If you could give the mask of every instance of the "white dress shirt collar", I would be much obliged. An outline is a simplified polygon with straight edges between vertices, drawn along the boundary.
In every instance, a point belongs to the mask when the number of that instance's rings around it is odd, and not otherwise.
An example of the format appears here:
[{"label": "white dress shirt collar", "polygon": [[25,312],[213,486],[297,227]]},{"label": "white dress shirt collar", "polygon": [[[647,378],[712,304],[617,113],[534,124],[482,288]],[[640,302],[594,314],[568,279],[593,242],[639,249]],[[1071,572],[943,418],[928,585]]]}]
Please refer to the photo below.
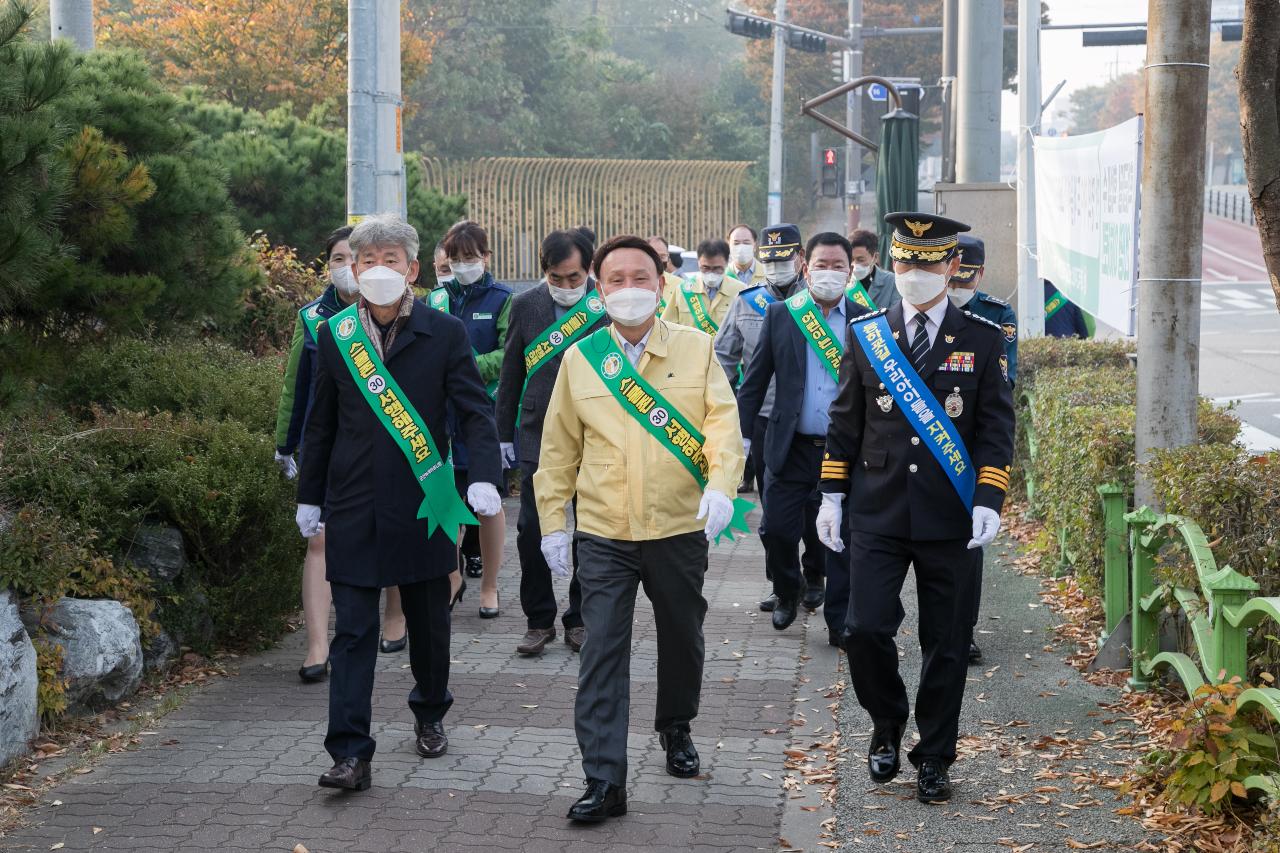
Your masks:
[{"label": "white dress shirt collar", "polygon": [[619,334],[618,339],[624,352],[627,356],[633,367],[636,367],[644,351],[650,336],[653,330],[653,326],[645,334],[638,343],[632,344]]},{"label": "white dress shirt collar", "polygon": [[[930,346],[935,342],[948,306],[951,302],[945,297],[925,312],[927,319],[926,329],[929,336]],[[901,304],[903,308],[903,323],[909,337],[914,336],[915,332],[915,316],[920,313],[917,308],[904,300]]]}]

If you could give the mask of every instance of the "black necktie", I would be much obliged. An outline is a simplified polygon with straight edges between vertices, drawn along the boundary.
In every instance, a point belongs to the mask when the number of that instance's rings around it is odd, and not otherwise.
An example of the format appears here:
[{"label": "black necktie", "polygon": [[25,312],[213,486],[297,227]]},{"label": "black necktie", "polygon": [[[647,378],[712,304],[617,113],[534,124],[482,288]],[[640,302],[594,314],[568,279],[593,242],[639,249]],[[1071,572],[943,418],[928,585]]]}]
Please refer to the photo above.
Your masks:
[{"label": "black necktie", "polygon": [[913,337],[910,357],[913,366],[919,371],[930,348],[929,337],[927,331],[928,317],[922,313],[918,313],[915,317],[916,330]]}]

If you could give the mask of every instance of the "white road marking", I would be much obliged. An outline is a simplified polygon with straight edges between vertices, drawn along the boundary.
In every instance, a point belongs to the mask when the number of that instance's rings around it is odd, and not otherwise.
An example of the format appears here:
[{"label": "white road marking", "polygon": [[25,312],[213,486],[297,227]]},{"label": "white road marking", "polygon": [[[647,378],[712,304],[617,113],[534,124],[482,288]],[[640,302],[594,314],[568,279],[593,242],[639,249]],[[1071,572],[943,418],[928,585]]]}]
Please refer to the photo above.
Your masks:
[{"label": "white road marking", "polygon": [[1266,274],[1268,273],[1266,267],[1241,258],[1231,253],[1218,248],[1204,243],[1203,248],[1208,251],[1229,259],[1236,264],[1250,268]]},{"label": "white road marking", "polygon": [[[1251,451],[1258,452],[1264,452],[1280,450],[1280,437],[1245,423],[1241,424],[1240,437],[1246,448]],[[1280,419],[1280,413],[1274,416]]]},{"label": "white road marking", "polygon": [[1241,354],[1267,355],[1280,355],[1280,350],[1242,350]]}]

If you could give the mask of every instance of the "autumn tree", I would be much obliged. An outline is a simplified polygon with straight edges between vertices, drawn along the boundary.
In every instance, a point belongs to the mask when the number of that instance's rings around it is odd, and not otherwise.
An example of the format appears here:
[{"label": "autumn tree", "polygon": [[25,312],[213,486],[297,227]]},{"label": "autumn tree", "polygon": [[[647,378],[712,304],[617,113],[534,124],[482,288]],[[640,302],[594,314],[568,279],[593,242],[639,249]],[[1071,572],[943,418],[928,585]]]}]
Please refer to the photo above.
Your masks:
[{"label": "autumn tree", "polygon": [[[122,46],[138,49],[160,70],[168,85],[200,85],[209,96],[259,111],[287,104],[301,117],[319,108],[336,117],[345,111],[347,79],[347,4],[345,0],[176,0],[117,0],[99,6],[97,21],[100,46]],[[415,79],[430,62],[431,37],[421,33],[406,5],[401,36],[403,78]]]},{"label": "autumn tree", "polygon": [[1246,0],[1238,76],[1243,150],[1248,187],[1262,244],[1270,284],[1280,308],[1280,6],[1273,0]]}]

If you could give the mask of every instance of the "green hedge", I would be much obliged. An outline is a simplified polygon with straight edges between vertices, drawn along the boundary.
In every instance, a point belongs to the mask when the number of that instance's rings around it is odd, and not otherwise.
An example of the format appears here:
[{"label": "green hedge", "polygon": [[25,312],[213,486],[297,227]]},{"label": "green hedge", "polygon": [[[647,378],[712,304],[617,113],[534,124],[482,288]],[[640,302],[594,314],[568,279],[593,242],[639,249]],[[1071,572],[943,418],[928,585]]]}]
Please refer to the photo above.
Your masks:
[{"label": "green hedge", "polygon": [[[1037,486],[1033,510],[1044,518],[1048,532],[1072,562],[1083,587],[1094,592],[1101,588],[1104,532],[1101,508],[1095,489],[1100,484],[1114,482],[1128,487],[1134,480],[1136,371],[1130,367],[1105,366],[1105,362],[1085,367],[1042,367],[1036,372],[1035,389],[1029,410],[1024,410],[1025,427],[1033,429],[1037,438],[1037,456],[1028,468]],[[1208,445],[1230,445],[1238,435],[1239,423],[1234,417],[1202,399],[1199,414],[1199,442]],[[1113,345],[1103,343],[1099,348],[1114,351]],[[1102,351],[1102,360],[1115,357]]]}]

